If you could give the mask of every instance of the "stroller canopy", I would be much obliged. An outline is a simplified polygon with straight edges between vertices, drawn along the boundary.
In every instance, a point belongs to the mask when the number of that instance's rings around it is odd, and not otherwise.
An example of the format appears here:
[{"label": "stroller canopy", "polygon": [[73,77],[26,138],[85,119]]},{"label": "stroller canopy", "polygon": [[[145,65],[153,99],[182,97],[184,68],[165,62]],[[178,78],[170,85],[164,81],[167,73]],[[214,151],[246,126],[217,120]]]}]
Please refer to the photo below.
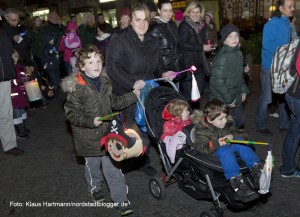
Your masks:
[{"label": "stroller canopy", "polygon": [[185,100],[183,96],[181,95],[175,90],[168,87],[162,86],[161,86],[153,88],[146,97],[144,105],[145,107],[145,111],[147,122],[148,132],[150,136],[158,140],[161,136],[163,131],[163,125],[165,121],[162,117],[162,113],[165,107],[168,103],[174,99],[180,99]]}]

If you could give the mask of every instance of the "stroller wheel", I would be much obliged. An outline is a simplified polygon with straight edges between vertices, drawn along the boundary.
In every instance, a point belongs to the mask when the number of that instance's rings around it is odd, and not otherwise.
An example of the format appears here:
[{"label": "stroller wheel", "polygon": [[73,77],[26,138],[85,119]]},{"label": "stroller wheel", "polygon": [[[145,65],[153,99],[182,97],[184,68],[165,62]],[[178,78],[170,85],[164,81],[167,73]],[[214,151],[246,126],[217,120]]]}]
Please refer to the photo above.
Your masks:
[{"label": "stroller wheel", "polygon": [[207,211],[202,211],[204,212],[200,213],[200,217],[217,217],[218,216],[217,213],[209,210],[205,210]]},{"label": "stroller wheel", "polygon": [[150,192],[152,195],[154,197],[159,200],[161,200],[165,197],[166,193],[166,190],[164,185],[161,179],[159,178],[153,177],[155,178],[151,178],[149,182],[149,188]]}]

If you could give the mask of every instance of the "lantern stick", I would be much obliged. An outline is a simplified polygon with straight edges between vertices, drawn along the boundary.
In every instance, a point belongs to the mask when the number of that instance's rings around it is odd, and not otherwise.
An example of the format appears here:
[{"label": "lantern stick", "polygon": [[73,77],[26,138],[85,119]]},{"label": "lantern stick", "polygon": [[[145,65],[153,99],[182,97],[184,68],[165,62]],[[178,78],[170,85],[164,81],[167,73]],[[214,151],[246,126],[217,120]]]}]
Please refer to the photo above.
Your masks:
[{"label": "lantern stick", "polygon": [[269,145],[269,143],[263,142],[250,141],[240,140],[233,140],[225,139],[227,140],[223,140],[227,143],[237,143],[244,144],[263,145]]},{"label": "lantern stick", "polygon": [[119,114],[121,112],[117,112],[115,113],[114,113],[107,115],[103,117],[101,117],[97,120],[100,121],[105,120],[109,118]]},{"label": "lantern stick", "polygon": [[189,71],[193,72],[197,70],[197,69],[193,64],[190,68],[177,72],[172,73],[171,75],[175,75],[176,76],[184,72]]}]

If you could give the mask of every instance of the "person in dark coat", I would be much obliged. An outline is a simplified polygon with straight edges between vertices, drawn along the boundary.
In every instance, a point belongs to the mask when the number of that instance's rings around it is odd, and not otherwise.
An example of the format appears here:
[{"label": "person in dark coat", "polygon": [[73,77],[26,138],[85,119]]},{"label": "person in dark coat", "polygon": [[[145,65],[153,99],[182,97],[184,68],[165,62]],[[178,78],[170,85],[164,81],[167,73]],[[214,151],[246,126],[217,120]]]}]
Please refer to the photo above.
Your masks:
[{"label": "person in dark coat", "polygon": [[[172,79],[176,76],[172,76],[172,71],[165,72],[163,64],[160,57],[158,41],[147,32],[150,18],[149,10],[145,4],[138,3],[131,8],[131,25],[117,33],[114,33],[107,48],[106,59],[106,64],[107,72],[112,81],[113,87],[113,93],[120,96],[129,92],[136,88],[141,89],[145,86],[144,80],[149,80],[158,77],[164,77]],[[140,131],[136,125],[135,118],[135,109],[136,105],[135,104],[122,111],[126,127],[135,129],[139,134],[143,140],[143,144],[148,147],[143,157],[138,158],[142,161],[136,164],[140,166],[141,171],[153,176],[156,172],[154,168],[150,166],[150,161],[148,156],[150,145],[150,140],[147,134]]]},{"label": "person in dark coat", "polygon": [[92,44],[94,40],[96,33],[96,29],[93,14],[89,12],[87,13],[85,13],[82,18],[79,27],[79,35],[82,45],[82,46]]},{"label": "person in dark coat", "polygon": [[[5,22],[2,23],[3,27],[3,28],[7,33],[12,42],[13,49],[15,49],[19,54],[20,59],[19,60],[20,63],[25,66],[34,66],[32,57],[31,59],[31,54],[28,48],[28,45],[20,34],[21,32],[21,28],[19,28],[19,18],[17,14],[18,12],[13,9],[9,9],[7,10],[9,14],[5,16]],[[9,16],[15,16],[15,18],[9,18]]]},{"label": "person in dark coat", "polygon": [[297,157],[297,151],[299,147],[300,137],[300,43],[299,43],[292,61],[291,64],[291,75],[296,76],[294,81],[286,93],[285,96],[287,103],[291,112],[291,118],[289,124],[289,129],[285,137],[282,147],[282,164],[280,168],[281,177],[286,178],[294,177],[299,178],[300,176],[300,170],[297,166],[296,155]]},{"label": "person in dark coat", "polygon": [[65,26],[59,25],[58,20],[59,22],[59,17],[57,13],[55,12],[51,12],[48,16],[48,23],[47,25],[43,27],[42,32],[43,37],[42,42],[42,56],[41,60],[43,67],[43,68],[46,72],[50,80],[49,82],[52,87],[54,87],[55,97],[57,97],[60,80],[60,66],[62,59],[58,51],[59,45],[61,38],[65,33]]},{"label": "person in dark coat", "polygon": [[179,45],[179,38],[177,30],[176,24],[171,20],[173,15],[172,3],[168,0],[160,0],[158,3],[158,11],[160,16],[157,16],[151,20],[149,28],[149,33],[159,41],[159,45],[160,53],[164,66],[166,70],[175,71],[180,71],[179,64],[180,60]]},{"label": "person in dark coat", "polygon": [[128,7],[126,7],[121,10],[120,15],[119,26],[114,28],[113,33],[115,33],[119,31],[128,27],[130,22],[130,11]]},{"label": "person in dark coat", "polygon": [[36,65],[36,69],[33,73],[33,77],[36,78],[41,88],[42,84],[42,80],[41,75],[43,68],[42,63],[41,65],[42,45],[42,21],[40,17],[38,16],[34,16],[32,22],[33,20],[33,23],[31,27],[29,27],[25,40],[29,48],[29,49],[33,56],[34,61]]},{"label": "person in dark coat", "polygon": [[[15,72],[12,58],[12,44],[11,39],[7,33],[3,28],[3,26],[0,26],[0,39],[1,43],[0,56],[0,93],[1,91],[0,98],[0,137],[3,149],[6,154],[17,156],[24,154],[24,151],[17,147],[16,135],[13,122],[13,112],[11,98],[11,81],[15,76]],[[12,20],[17,20],[14,22],[18,23],[19,18],[18,13],[12,12],[7,9],[5,13],[0,9],[0,21],[3,15]]]},{"label": "person in dark coat", "polygon": [[110,29],[106,26],[108,25],[99,24],[97,27],[97,35],[93,43],[101,52],[103,54],[104,60],[104,65],[105,67],[106,51],[107,47],[109,43],[111,37],[111,33],[109,33]]},{"label": "person in dark coat", "polygon": [[[204,90],[205,77],[205,73],[204,69],[202,65],[202,61],[204,53],[203,51],[207,52],[211,50],[211,46],[205,44],[206,40],[206,35],[205,24],[203,18],[205,13],[204,8],[201,3],[197,2],[193,2],[189,4],[184,13],[184,20],[180,24],[178,30],[179,37],[180,43],[180,50],[182,54],[183,58],[182,69],[187,69],[194,65],[198,69],[194,73],[200,93]],[[186,78],[181,81],[181,85],[183,94],[186,100],[191,101],[192,78],[192,74],[190,72],[186,72]],[[196,108],[199,107],[199,103],[194,104]]]}]

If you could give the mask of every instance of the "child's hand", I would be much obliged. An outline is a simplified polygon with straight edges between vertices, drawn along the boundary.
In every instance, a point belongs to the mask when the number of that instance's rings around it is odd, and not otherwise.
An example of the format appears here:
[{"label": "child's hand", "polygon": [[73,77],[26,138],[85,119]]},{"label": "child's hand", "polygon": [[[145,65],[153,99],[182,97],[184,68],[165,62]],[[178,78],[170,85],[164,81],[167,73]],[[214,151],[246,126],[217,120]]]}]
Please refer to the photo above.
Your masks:
[{"label": "child's hand", "polygon": [[229,143],[226,143],[226,139],[231,140],[233,139],[233,135],[231,134],[229,134],[219,139],[219,142],[220,146],[226,145]]},{"label": "child's hand", "polygon": [[227,144],[226,141],[226,137],[221,137],[223,138],[219,138],[219,141],[218,139],[220,146],[222,146]]},{"label": "child's hand", "polygon": [[246,94],[242,94],[242,101],[243,103],[246,99]]},{"label": "child's hand", "polygon": [[32,66],[28,66],[30,67],[26,67],[25,70],[26,75],[31,75],[34,70],[34,67]]},{"label": "child's hand", "polygon": [[94,126],[98,127],[98,126],[102,124],[104,122],[97,120],[101,117],[95,117],[94,120]]},{"label": "child's hand", "polygon": [[247,64],[244,69],[244,72],[248,73],[250,70],[249,64]]},{"label": "child's hand", "polygon": [[134,89],[139,89],[139,90],[143,88],[145,88],[143,87],[147,84],[142,80],[138,80],[136,81],[135,82],[133,88]]}]

